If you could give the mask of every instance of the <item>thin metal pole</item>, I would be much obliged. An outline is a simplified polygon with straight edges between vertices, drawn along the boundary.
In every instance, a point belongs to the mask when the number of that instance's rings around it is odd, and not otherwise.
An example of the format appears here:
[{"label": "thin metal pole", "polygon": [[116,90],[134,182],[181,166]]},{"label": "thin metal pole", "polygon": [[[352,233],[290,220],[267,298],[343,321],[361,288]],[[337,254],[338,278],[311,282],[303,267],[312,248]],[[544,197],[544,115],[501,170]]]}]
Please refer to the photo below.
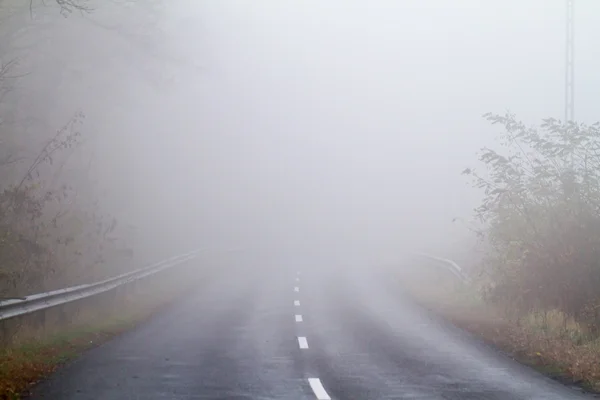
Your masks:
[{"label": "thin metal pole", "polygon": [[566,35],[565,58],[565,118],[565,122],[574,121],[574,0],[566,0]]}]

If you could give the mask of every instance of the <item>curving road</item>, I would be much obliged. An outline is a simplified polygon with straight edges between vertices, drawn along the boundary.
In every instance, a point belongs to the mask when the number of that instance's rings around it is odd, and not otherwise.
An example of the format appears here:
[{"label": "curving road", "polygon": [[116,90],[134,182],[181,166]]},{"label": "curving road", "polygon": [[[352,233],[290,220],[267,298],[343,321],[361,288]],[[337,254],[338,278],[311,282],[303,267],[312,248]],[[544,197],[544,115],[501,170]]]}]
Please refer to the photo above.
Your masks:
[{"label": "curving road", "polygon": [[581,399],[589,397],[555,382],[499,354],[432,316],[402,297],[377,273],[348,269],[341,270],[304,267],[297,269],[255,267],[224,274],[202,291],[174,305],[137,329],[87,353],[35,388],[32,399],[74,400],[95,399],[335,399],[342,400],[361,399],[501,399]]}]

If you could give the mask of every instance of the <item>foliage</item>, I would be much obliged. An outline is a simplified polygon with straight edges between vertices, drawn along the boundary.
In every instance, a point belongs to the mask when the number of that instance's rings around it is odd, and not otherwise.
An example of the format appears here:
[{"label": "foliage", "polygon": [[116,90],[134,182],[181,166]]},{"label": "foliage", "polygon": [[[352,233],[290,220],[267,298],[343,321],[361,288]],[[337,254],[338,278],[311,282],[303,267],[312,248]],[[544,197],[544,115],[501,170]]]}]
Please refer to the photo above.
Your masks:
[{"label": "foliage", "polygon": [[[0,298],[18,296],[92,280],[121,272],[106,268],[109,262],[123,257],[123,243],[117,239],[117,220],[104,212],[89,177],[91,162],[86,167],[75,163],[73,155],[82,151],[87,140],[81,133],[85,114],[78,112],[34,151],[32,144],[21,138],[28,127],[26,120],[15,117],[14,95],[19,89],[18,81],[29,75],[28,70],[21,74],[17,72],[20,60],[10,52],[11,40],[0,45]],[[0,0],[0,20],[4,22],[12,21],[12,26],[5,26],[7,33],[18,34],[24,29],[23,21],[34,17],[48,5],[48,12],[55,12],[58,8],[64,16],[77,12],[82,13],[92,11],[89,0],[66,0],[18,2],[7,0]],[[37,118],[33,111],[27,110],[25,118]],[[45,135],[38,129],[34,135],[36,141]],[[70,162],[71,166],[68,176],[62,172]],[[131,251],[125,255],[131,258]]]},{"label": "foliage", "polygon": [[462,173],[472,176],[474,185],[485,193],[482,203],[476,210],[476,215],[486,228],[486,238],[491,248],[484,267],[485,279],[484,292],[489,300],[505,305],[507,309],[520,313],[535,309],[559,309],[596,329],[598,317],[596,309],[600,303],[600,184],[600,124],[589,125],[572,123],[565,124],[552,118],[544,120],[539,128],[529,127],[516,120],[513,114],[508,113],[504,115],[486,114],[485,118],[493,124],[503,125],[504,131],[498,139],[503,152],[484,147],[479,159],[486,169],[481,173],[469,168]]},{"label": "foliage", "polygon": [[80,128],[83,118],[83,113],[78,113],[47,142],[32,160],[23,177],[14,184],[6,185],[0,192],[0,274],[3,283],[0,287],[0,297],[18,295],[46,288],[54,274],[63,285],[68,283],[69,275],[83,275],[89,278],[89,271],[78,270],[87,266],[95,266],[104,264],[106,252],[115,246],[116,238],[112,236],[117,226],[117,221],[109,215],[103,215],[97,205],[88,205],[87,209],[76,203],[78,188],[65,184],[51,186],[48,171],[64,151],[77,149],[82,145]]}]

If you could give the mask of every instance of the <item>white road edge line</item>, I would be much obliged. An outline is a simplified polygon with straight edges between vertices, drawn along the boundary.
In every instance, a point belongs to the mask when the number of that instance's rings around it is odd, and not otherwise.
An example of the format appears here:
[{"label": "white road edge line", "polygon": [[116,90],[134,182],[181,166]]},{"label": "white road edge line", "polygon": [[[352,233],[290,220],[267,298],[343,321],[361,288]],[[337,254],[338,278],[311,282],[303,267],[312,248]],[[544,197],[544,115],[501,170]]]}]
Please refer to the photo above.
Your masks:
[{"label": "white road edge line", "polygon": [[308,378],[309,383],[315,395],[318,400],[331,400],[331,398],[327,393],[322,384],[319,378]]},{"label": "white road edge line", "polygon": [[298,341],[300,349],[308,349],[307,337],[299,336],[298,339]]},{"label": "white road edge line", "polygon": [[299,287],[294,287],[294,291],[297,292],[299,292]]},{"label": "white road edge line", "polygon": [[303,320],[303,319],[302,315],[295,315],[295,321],[298,322],[302,322]]},{"label": "white road edge line", "polygon": [[300,301],[299,300],[295,300],[294,302],[294,306],[300,306]]}]

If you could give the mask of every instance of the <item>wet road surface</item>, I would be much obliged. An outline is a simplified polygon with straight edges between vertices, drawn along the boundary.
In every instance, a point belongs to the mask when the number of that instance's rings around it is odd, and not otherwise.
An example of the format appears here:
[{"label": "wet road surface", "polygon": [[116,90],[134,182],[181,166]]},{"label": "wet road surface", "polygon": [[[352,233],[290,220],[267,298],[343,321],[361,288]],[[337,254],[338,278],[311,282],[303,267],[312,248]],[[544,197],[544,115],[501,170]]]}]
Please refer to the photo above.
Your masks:
[{"label": "wet road surface", "polygon": [[200,291],[178,302],[138,328],[88,352],[34,389],[32,398],[60,400],[115,399],[361,399],[502,399],[581,399],[590,397],[552,381],[498,353],[411,303],[377,273],[355,269],[289,268],[242,268],[220,276]]}]

